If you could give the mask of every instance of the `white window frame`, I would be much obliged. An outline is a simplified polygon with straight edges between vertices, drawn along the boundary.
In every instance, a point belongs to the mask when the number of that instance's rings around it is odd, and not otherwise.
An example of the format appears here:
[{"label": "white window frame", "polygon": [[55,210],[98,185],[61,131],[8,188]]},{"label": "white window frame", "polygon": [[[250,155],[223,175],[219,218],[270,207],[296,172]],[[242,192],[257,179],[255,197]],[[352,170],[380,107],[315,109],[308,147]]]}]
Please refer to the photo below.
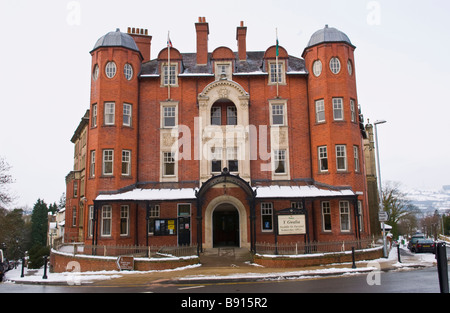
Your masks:
[{"label": "white window frame", "polygon": [[[177,127],[178,123],[178,108],[177,103],[170,103],[164,102],[166,103],[161,103],[161,128],[172,128]],[[173,126],[171,122],[170,124],[169,121],[173,121]]]},{"label": "white window frame", "polygon": [[[318,147],[318,151],[319,171],[322,172],[328,172],[329,169],[328,156],[327,146],[320,146]],[[325,160],[326,162],[326,169],[324,168],[322,160]]]},{"label": "white window frame", "polygon": [[343,99],[344,98],[334,98],[332,99],[333,109],[333,119],[336,121],[340,121],[344,120],[343,100]]},{"label": "white window frame", "polygon": [[359,173],[360,171],[360,162],[359,151],[359,147],[355,145],[354,147],[353,145],[354,161],[354,169],[356,173]]},{"label": "white window frame", "polygon": [[[274,163],[273,161],[274,168],[273,173],[276,175],[283,175],[287,174],[288,170],[287,169],[287,149],[275,149],[277,150],[273,150],[273,157]],[[278,162],[283,162],[284,164],[284,171],[282,172],[277,172],[278,166]]]},{"label": "white window frame", "polygon": [[340,224],[340,228],[341,232],[350,232],[351,230],[350,208],[349,202],[350,201],[339,201],[339,208]]},{"label": "white window frame", "polygon": [[[210,125],[214,125],[221,126],[222,124],[222,107],[220,106],[214,106],[214,104],[211,108],[210,117]],[[213,120],[214,118],[214,122],[213,124]],[[218,124],[217,122],[218,120]]]},{"label": "white window frame", "polygon": [[[114,173],[114,150],[112,149],[104,149],[102,153],[102,175],[105,176],[112,176]],[[111,163],[111,171],[106,171],[106,168],[108,163]]]},{"label": "white window frame", "polygon": [[[270,202],[262,202],[261,205],[261,231],[264,232],[273,232],[274,228],[273,230],[274,225],[273,224],[273,204]],[[264,227],[264,217],[266,216],[270,216],[270,229]]]},{"label": "white window frame", "polygon": [[[228,169],[230,172],[237,173],[239,172],[239,154],[238,147],[227,147],[226,150],[227,155],[226,162]],[[237,166],[237,170],[231,170],[230,163],[230,161],[232,161],[236,162]]]},{"label": "white window frame", "polygon": [[322,62],[318,59],[319,60],[315,60],[313,64],[313,74],[317,77],[319,77],[321,75],[322,71]]},{"label": "white window frame", "polygon": [[76,180],[74,180],[73,185],[73,197],[76,198],[78,197],[78,181]]},{"label": "white window frame", "polygon": [[[191,213],[191,204],[189,203],[178,203],[177,206],[177,216],[180,217],[190,217]],[[180,214],[180,207],[189,207],[189,211],[186,215],[186,213],[182,214],[184,215]]]},{"label": "white window frame", "polygon": [[104,125],[115,125],[115,102],[105,102],[104,107]]},{"label": "white window frame", "polygon": [[351,122],[352,122],[356,123],[357,119],[356,116],[355,101],[354,99],[350,99],[350,106],[351,118]]},{"label": "white window frame", "polygon": [[123,106],[123,126],[126,126],[131,127],[132,125],[132,105],[128,103],[124,103]]},{"label": "white window frame", "polygon": [[92,77],[95,82],[98,78],[99,74],[99,68],[98,64],[95,64],[94,68],[93,69]]},{"label": "white window frame", "polygon": [[93,104],[92,106],[91,123],[91,127],[96,127],[97,125],[97,104]]},{"label": "white window frame", "polygon": [[76,227],[74,226],[76,226],[77,210],[76,206],[73,206],[72,211],[72,226]]},{"label": "white window frame", "polygon": [[[131,150],[122,150],[122,161],[121,172],[122,176],[130,176],[131,174]],[[125,169],[125,173],[124,170],[124,168]],[[125,165],[125,168],[124,167]]]},{"label": "white window frame", "polygon": [[105,69],[105,73],[107,77],[111,79],[114,78],[117,72],[117,67],[115,62],[114,61],[110,61],[106,64]]},{"label": "white window frame", "polygon": [[353,72],[353,65],[351,60],[349,59],[348,58],[347,65],[347,69],[350,76],[352,76]]},{"label": "white window frame", "polygon": [[94,211],[94,207],[93,205],[89,205],[88,212],[88,217],[89,215],[88,222],[88,237],[92,237],[93,235],[93,227]]},{"label": "white window frame", "polygon": [[112,231],[112,206],[110,205],[104,205],[101,212],[102,216],[101,223],[101,236],[104,237],[111,237]]},{"label": "white window frame", "polygon": [[[286,113],[285,104],[283,103],[272,103],[271,106],[271,125],[274,126],[284,126],[286,125],[285,120]],[[279,119],[281,116],[281,123],[278,119],[276,122],[276,118],[278,118]]]},{"label": "white window frame", "polygon": [[316,123],[322,123],[326,121],[325,112],[325,108],[324,99],[320,99],[315,101],[315,107],[316,119]]},{"label": "white window frame", "polygon": [[226,115],[227,121],[227,125],[237,125],[237,109],[235,105],[229,105],[226,107],[227,117]]},{"label": "white window frame", "polygon": [[339,73],[341,70],[341,63],[339,59],[340,58],[334,57],[333,56],[330,60],[329,64],[331,72],[334,74],[339,74]]},{"label": "white window frame", "polygon": [[[213,173],[221,173],[221,172],[223,168],[223,148],[221,147],[212,146],[210,150],[210,172]],[[220,162],[220,167],[218,171],[213,169],[213,162]]]},{"label": "white window frame", "polygon": [[[119,229],[120,233],[120,236],[128,236],[129,234],[129,205],[121,205],[120,210],[120,225]],[[122,222],[125,221],[125,224],[126,228],[125,232],[122,232]]]},{"label": "white window frame", "polygon": [[151,206],[149,211],[148,228],[148,233],[149,235],[153,235],[154,234],[153,230],[154,231],[153,227],[150,226],[153,225],[154,225],[154,220],[160,217],[160,205],[154,205],[152,206]]},{"label": "white window frame", "polygon": [[96,151],[94,150],[93,149],[90,153],[90,177],[95,177],[95,159]]},{"label": "white window frame", "polygon": [[[275,60],[273,61],[269,61],[268,63],[269,81],[269,85],[276,85],[277,83],[276,67],[277,64]],[[278,63],[278,84],[282,85],[286,84],[285,71],[285,61],[283,60],[279,60]]]},{"label": "white window frame", "polygon": [[[325,232],[332,232],[332,227],[331,210],[331,206],[329,201],[322,201],[321,203],[322,221],[322,231]],[[326,222],[325,224],[326,218],[329,218],[329,229],[326,228]]]},{"label": "white window frame", "polygon": [[[162,154],[162,161],[163,169],[162,167],[163,173],[163,177],[176,177],[177,170],[176,153],[171,151],[163,151]],[[167,168],[167,167],[169,164],[173,164],[173,173],[168,173]]]},{"label": "white window frame", "polygon": [[[347,156],[346,145],[336,145],[336,170],[339,171],[346,171],[347,169]],[[339,165],[343,162],[343,167]]]},{"label": "white window frame", "polygon": [[[170,62],[170,86],[173,87],[177,87],[178,85],[178,63],[176,62]],[[169,64],[166,62],[162,64],[162,82],[161,80],[162,86],[163,86],[167,87],[169,84],[168,79],[169,77],[168,72]]]},{"label": "white window frame", "polygon": [[124,74],[125,78],[129,81],[133,78],[133,68],[131,64],[127,63],[124,66]]}]

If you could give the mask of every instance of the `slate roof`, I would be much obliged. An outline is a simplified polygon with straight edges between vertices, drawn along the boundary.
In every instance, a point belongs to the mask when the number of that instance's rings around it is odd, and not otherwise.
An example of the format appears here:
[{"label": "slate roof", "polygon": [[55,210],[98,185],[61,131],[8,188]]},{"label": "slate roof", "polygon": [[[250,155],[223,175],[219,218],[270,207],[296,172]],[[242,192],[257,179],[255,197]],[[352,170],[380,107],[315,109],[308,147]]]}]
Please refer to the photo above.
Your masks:
[{"label": "slate roof", "polygon": [[124,47],[139,52],[139,50],[134,40],[131,36],[126,33],[123,33],[119,31],[121,30],[117,28],[115,32],[110,32],[100,38],[96,43],[92,51],[91,52],[101,47]]},{"label": "slate roof", "polygon": [[322,43],[329,42],[344,42],[349,44],[354,47],[349,38],[346,34],[341,31],[337,29],[332,27],[328,27],[328,25],[325,25],[325,27],[315,32],[311,37],[306,48],[308,48]]},{"label": "slate roof", "polygon": [[[233,73],[235,75],[267,75],[267,70],[265,67],[264,57],[265,51],[249,51],[247,54],[247,60],[243,61],[238,61],[237,53],[235,53],[235,67]],[[194,75],[192,76],[201,75],[213,75],[214,73],[211,60],[211,53],[208,54],[208,61],[207,65],[196,65],[196,53],[182,53],[182,62],[180,75],[183,76]],[[300,58],[289,56],[287,63],[288,63],[288,69],[287,74],[309,74],[306,70],[304,60]],[[159,75],[158,64],[158,60],[155,59],[142,64],[140,76],[148,76]]]}]

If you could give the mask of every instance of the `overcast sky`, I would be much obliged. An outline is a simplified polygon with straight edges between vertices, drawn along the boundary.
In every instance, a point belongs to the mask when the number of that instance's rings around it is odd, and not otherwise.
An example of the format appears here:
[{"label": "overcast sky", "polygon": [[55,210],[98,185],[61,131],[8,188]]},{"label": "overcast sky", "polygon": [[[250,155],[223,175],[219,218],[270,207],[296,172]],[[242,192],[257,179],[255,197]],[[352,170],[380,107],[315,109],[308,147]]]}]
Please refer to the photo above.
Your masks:
[{"label": "overcast sky", "polygon": [[18,197],[13,206],[32,206],[39,197],[48,203],[57,202],[65,189],[65,177],[73,168],[73,144],[69,141],[90,103],[91,51],[98,38],[119,27],[124,33],[128,27],[146,28],[152,36],[152,59],[165,47],[168,30],[174,47],[181,52],[196,52],[195,24],[199,16],[205,16],[210,28],[209,52],[220,46],[227,46],[236,51],[236,28],[242,20],[247,28],[247,51],[264,51],[275,42],[276,27],[280,43],[291,55],[300,57],[312,34],[326,24],[345,32],[356,47],[355,62],[359,103],[366,120],[384,119],[389,122],[378,127],[382,180],[399,182],[407,188],[438,189],[445,184],[450,184],[450,96],[450,33],[448,23],[450,2],[446,0],[417,1],[383,0],[323,0],[309,1],[287,0],[230,0],[226,1],[204,0],[185,0],[159,1],[80,0],[76,1],[54,0],[0,0],[0,25],[2,41],[0,52],[0,154],[12,167],[10,172],[16,181],[9,190]]}]

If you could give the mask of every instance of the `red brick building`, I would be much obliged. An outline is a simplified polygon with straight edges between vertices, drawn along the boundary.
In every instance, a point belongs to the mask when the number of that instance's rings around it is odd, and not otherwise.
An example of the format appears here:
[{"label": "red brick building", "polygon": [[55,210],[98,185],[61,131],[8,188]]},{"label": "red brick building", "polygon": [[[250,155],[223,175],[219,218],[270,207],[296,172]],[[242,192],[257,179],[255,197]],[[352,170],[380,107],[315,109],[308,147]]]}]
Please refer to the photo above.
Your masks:
[{"label": "red brick building", "polygon": [[201,249],[222,246],[246,247],[254,251],[256,242],[298,242],[343,240],[367,237],[370,231],[362,140],[365,135],[360,118],[356,88],[354,46],[346,35],[339,30],[327,26],[313,34],[301,57],[292,56],[281,46],[274,45],[262,51],[246,51],[247,28],[242,22],[236,31],[237,53],[227,47],[219,47],[210,52],[208,45],[209,26],[203,17],[195,24],[197,47],[196,53],[182,53],[169,42],[154,59],[150,55],[152,38],[146,30],[129,28],[127,34],[117,30],[101,37],[92,49],[91,98],[89,110],[74,135],[76,167],[67,177],[66,240],[79,240],[94,244],[169,245],[198,244]]}]

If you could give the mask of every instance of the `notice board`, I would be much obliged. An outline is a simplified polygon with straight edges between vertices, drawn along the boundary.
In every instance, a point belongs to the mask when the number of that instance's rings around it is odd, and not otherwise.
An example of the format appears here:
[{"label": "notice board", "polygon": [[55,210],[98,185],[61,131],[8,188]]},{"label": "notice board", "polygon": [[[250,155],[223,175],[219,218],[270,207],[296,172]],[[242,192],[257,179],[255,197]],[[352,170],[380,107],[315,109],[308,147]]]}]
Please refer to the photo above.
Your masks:
[{"label": "notice board", "polygon": [[154,221],[155,225],[154,230],[154,236],[161,236],[176,235],[177,233],[177,219],[155,219]]}]

